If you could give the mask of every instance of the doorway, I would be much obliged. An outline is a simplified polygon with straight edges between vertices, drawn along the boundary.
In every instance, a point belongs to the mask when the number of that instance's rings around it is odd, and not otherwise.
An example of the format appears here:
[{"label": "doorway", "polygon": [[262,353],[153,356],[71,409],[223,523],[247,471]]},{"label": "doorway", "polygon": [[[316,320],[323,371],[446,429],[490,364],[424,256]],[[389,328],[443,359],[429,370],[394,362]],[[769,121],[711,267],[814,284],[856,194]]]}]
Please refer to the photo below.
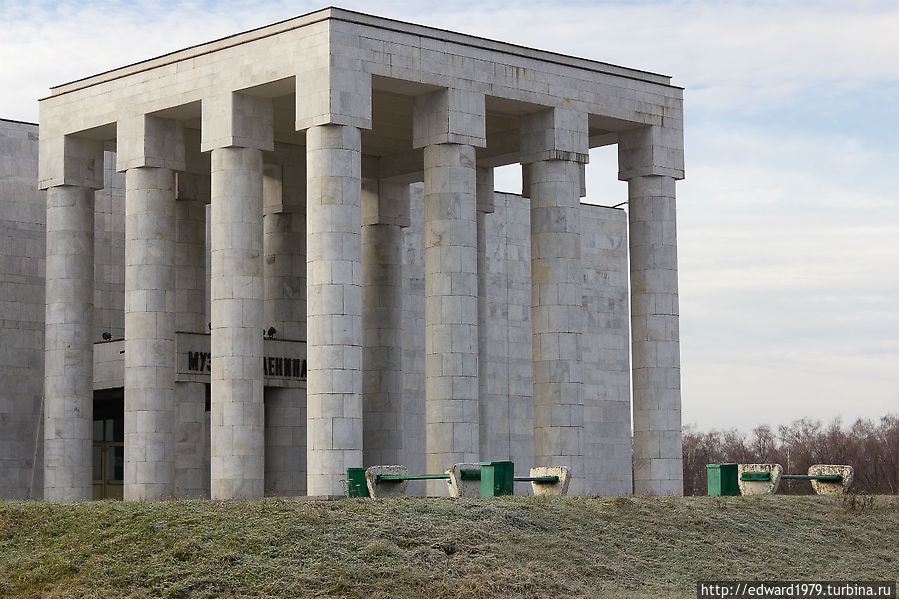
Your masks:
[{"label": "doorway", "polygon": [[123,499],[124,443],[124,388],[95,390],[93,404],[93,499]]}]

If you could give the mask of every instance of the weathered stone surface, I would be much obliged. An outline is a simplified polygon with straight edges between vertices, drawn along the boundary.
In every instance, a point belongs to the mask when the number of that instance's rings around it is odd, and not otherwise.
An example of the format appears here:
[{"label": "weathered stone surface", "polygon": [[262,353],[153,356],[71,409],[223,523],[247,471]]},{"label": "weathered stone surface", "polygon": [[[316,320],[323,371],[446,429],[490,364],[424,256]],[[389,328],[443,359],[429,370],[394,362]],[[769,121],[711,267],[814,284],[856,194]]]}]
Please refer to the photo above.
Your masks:
[{"label": "weathered stone surface", "polygon": [[124,470],[124,496],[125,500],[160,499],[174,496],[175,432],[175,199],[173,172],[169,168],[137,167],[126,169],[125,351],[125,402],[124,431],[126,448]]},{"label": "weathered stone surface", "polygon": [[251,498],[262,497],[264,492],[264,416],[263,393],[263,290],[262,153],[254,148],[229,147],[212,150],[211,262],[211,498],[216,499]]},{"label": "weathered stone surface", "polygon": [[560,479],[557,483],[551,484],[531,482],[532,489],[534,495],[567,495],[571,479],[571,473],[569,468],[561,466],[555,467],[537,467],[530,469],[529,477],[556,476]]},{"label": "weathered stone surface", "polygon": [[[479,458],[478,423],[478,317],[476,177],[474,147],[467,145],[448,143],[427,146],[424,151],[425,169],[425,233],[424,237],[425,273],[425,335],[427,468],[431,472],[442,472],[449,464],[475,461]],[[433,494],[443,494],[444,488],[433,481],[429,486]]]},{"label": "weathered stone surface", "polygon": [[810,480],[812,487],[816,494],[823,495],[843,494],[847,492],[853,480],[854,474],[854,467],[847,465],[816,464],[809,467],[808,471],[808,475],[812,476],[825,475],[840,475],[842,478],[842,482]]},{"label": "weathered stone surface", "polygon": [[[738,484],[741,495],[750,495],[773,494],[777,491],[783,471],[783,467],[779,464],[738,464]],[[742,475],[745,472],[768,472],[772,475],[769,481],[742,481]]]},{"label": "weathered stone surface", "polygon": [[380,475],[408,475],[408,470],[405,466],[399,465],[381,465],[368,467],[365,472],[366,483],[369,491],[369,495],[373,498],[398,497],[405,496],[407,485],[407,481],[391,481],[378,483],[376,478]]},{"label": "weathered stone surface", "polygon": [[0,119],[0,340],[0,457],[0,498],[22,499],[40,499],[42,495],[43,436],[41,406],[44,378],[44,334],[45,312],[44,298],[46,241],[46,193],[37,189],[38,128],[35,124],[22,123]]},{"label": "weathered stone surface", "polygon": [[633,387],[634,457],[634,492],[656,495],[681,495],[683,491],[678,281],[676,241],[675,179],[667,176],[642,176],[628,180],[631,293],[631,322]]},{"label": "weathered stone surface", "polygon": [[[480,463],[456,463],[446,470],[446,473],[450,475],[448,490],[450,497],[481,497],[481,484],[479,479],[475,480],[467,480],[462,478],[461,470],[480,470]],[[434,481],[442,483],[444,481]]]},{"label": "weathered stone surface", "polygon": [[362,406],[362,340],[361,185],[361,136],[357,127],[338,125],[322,125],[307,130],[307,332],[308,346],[307,431],[307,492],[311,495],[342,495],[346,468],[362,466],[363,435]]}]

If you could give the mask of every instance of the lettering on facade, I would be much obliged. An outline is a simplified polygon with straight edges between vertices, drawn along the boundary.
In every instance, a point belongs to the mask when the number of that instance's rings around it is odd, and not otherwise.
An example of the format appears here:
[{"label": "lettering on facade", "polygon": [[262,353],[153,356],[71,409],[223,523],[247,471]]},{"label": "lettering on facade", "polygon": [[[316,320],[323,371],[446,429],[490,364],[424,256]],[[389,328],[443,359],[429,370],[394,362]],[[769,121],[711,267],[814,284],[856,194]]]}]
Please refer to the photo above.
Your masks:
[{"label": "lettering on facade", "polygon": [[[266,356],[263,360],[264,377],[287,378],[301,380],[305,380],[307,375],[307,360],[298,358]],[[211,353],[200,351],[187,351],[188,372],[193,373],[205,374],[211,372]]]}]

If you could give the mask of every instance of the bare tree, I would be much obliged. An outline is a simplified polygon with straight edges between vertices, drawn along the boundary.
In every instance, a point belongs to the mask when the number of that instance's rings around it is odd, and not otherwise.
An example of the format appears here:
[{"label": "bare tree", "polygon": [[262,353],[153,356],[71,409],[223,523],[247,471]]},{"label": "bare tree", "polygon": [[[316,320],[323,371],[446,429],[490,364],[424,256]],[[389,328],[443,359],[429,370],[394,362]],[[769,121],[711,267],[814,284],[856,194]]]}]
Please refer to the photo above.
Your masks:
[{"label": "bare tree", "polygon": [[[781,463],[787,473],[805,473],[810,465],[817,463],[851,464],[855,470],[853,489],[859,492],[886,494],[899,494],[899,415],[889,414],[876,423],[868,419],[859,419],[846,429],[838,418],[825,427],[818,421],[807,419],[796,420],[788,426],[779,426],[776,433],[767,425],[758,426],[748,435],[733,429],[720,431],[700,432],[688,426],[684,431],[684,492],[688,495],[706,495],[706,465],[712,463]],[[809,481],[791,481],[782,482],[779,492],[790,494],[807,494],[812,492]]]}]

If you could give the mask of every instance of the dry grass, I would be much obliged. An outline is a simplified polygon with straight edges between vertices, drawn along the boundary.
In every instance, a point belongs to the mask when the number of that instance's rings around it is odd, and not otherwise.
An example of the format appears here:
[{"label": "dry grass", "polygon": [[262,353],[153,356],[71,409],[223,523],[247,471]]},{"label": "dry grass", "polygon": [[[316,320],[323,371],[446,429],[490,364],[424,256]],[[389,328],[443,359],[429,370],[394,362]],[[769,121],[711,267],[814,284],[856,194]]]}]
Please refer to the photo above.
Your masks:
[{"label": "dry grass", "polygon": [[420,597],[439,599],[454,597],[695,597],[695,581],[712,579],[749,580],[896,580],[898,569],[899,498],[882,496],[861,502],[838,498],[777,496],[746,498],[552,498],[517,497],[486,500],[344,500],[333,502],[301,502],[279,499],[245,502],[177,501],[142,503],[107,502],[71,504],[0,502],[0,597],[171,597],[356,597],[373,598]]}]

